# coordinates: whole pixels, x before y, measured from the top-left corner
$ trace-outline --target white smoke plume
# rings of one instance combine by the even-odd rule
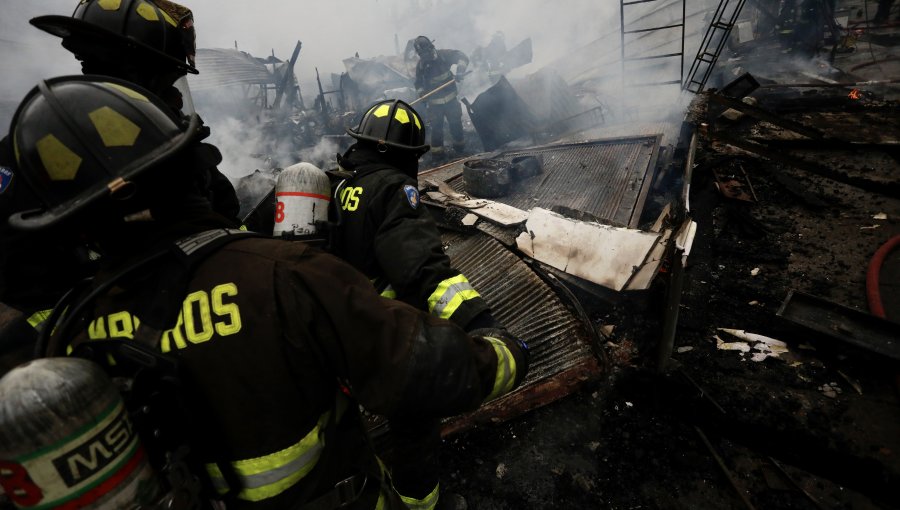
[[[364,59],[401,52],[409,40],[421,34],[432,38],[438,48],[456,48],[470,55],[476,47],[488,44],[496,33],[503,33],[508,49],[530,36],[533,42],[533,63],[512,72],[510,78],[524,77],[548,65],[570,85],[591,77],[601,90],[604,104],[617,104],[621,91],[619,78],[619,2],[589,0],[381,0],[332,0],[313,3],[282,0],[258,0],[254,2],[223,2],[219,0],[183,0],[194,12],[198,48],[237,48],[259,58],[274,55],[287,61],[297,41],[304,43],[295,70],[308,109],[316,96],[315,69],[319,69],[325,90],[332,90],[330,76],[345,71],[343,60],[356,55]],[[9,122],[12,112],[1,104],[16,104],[40,78],[79,72],[77,61],[59,45],[59,39],[28,25],[28,18],[42,14],[71,14],[77,0],[9,0],[0,23],[0,69],[4,69],[5,82],[0,83],[0,127]],[[238,124],[233,117],[208,108],[198,101],[197,109],[212,129],[211,142],[219,146],[225,157],[224,172],[234,178],[267,166],[284,166],[297,162],[297,157],[322,157],[326,150],[311,156],[287,151],[264,129],[267,121],[262,115],[257,124]],[[679,0],[662,0],[629,10],[626,23],[665,24],[680,15]],[[628,71],[628,81],[652,81],[656,75],[679,76],[678,64],[666,68],[648,65]],[[689,33],[697,34],[702,27],[703,15],[715,1],[689,2]],[[632,51],[668,51],[671,44],[680,45],[680,34],[665,34],[658,42],[645,37],[646,49],[634,43]],[[462,90],[471,100],[490,83],[467,83]],[[696,49],[689,44],[684,53],[688,63]]]

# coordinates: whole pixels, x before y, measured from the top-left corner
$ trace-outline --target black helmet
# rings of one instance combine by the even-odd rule
[[[373,105],[362,118],[357,130],[347,129],[348,134],[358,140],[372,142],[378,145],[378,150],[384,152],[389,148],[395,148],[407,151],[417,152],[419,156],[426,153],[431,147],[425,143],[425,133],[424,124],[416,111],[406,102],[399,100],[384,100]]]
[[[177,117],[163,102],[144,89],[122,80],[99,76],[66,76],[41,82],[31,90],[17,109],[10,128],[18,175],[37,197],[42,207],[35,210],[19,212],[10,217],[9,222],[13,227],[25,230],[35,230],[49,226],[104,197],[126,188],[135,177],[186,147],[200,132],[200,121],[196,114],[187,119]]]
[[[140,65],[170,68],[182,72],[197,74],[197,70],[186,61],[193,56],[193,28],[189,10],[183,8],[186,13],[184,20],[175,18],[150,0],[81,0],[71,17],[56,15],[39,16],[30,20],[33,25],[63,39],[63,45],[83,60],[109,59],[109,55],[124,51],[129,54],[131,59],[137,59]]]
[[[424,36],[418,36],[414,41],[414,47],[417,54],[421,57],[423,57],[431,54],[435,51],[435,47],[432,41],[428,37]]]

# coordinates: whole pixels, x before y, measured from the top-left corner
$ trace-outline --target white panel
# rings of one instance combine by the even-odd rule
[[[517,238],[517,244],[520,250],[538,260],[560,270],[617,291],[622,290],[635,271],[639,270],[661,235],[634,230],[572,220],[543,209],[537,208],[532,210],[526,225],[526,231]]]

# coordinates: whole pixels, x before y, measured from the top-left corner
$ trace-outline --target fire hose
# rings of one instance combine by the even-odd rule
[[[867,272],[866,279],[867,298],[870,311],[875,315],[883,318],[887,318],[881,298],[879,284],[879,279],[882,266],[889,253],[900,245],[900,234],[890,239],[877,250],[870,261]]]
[[[882,318],[887,319],[886,313],[884,309],[880,294],[880,274],[882,266],[889,253],[900,245],[900,234],[890,239],[877,250],[870,261],[867,271],[866,278],[866,289],[869,308],[872,314]],[[895,375],[895,386],[900,393],[900,372]]]

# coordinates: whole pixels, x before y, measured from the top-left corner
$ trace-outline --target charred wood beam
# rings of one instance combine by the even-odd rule
[[[784,479],[788,481],[796,490],[800,492],[817,508],[821,510],[827,510],[826,507],[813,496],[793,478],[775,458],[769,456],[768,459],[770,462]]]
[[[441,436],[445,437],[469,430],[477,426],[506,421],[520,414],[522,409],[532,410],[550,403],[569,394],[587,382],[597,379],[603,373],[596,358],[588,357],[562,372],[547,378],[535,384],[526,386],[505,397],[482,405],[477,411],[446,420],[442,425]]]
[[[900,486],[900,474],[875,459],[840,450],[833,444],[832,438],[811,432],[805,424],[782,421],[771,423],[753,419],[725,408],[709,393],[708,389],[701,386],[683,370],[679,370],[680,378],[668,378],[658,384],[665,394],[661,396],[660,405],[665,406],[687,423],[704,428],[767,457],[772,457],[816,475],[857,491],[890,508],[896,508],[896,487]]]
[[[722,142],[735,147],[758,155],[770,160],[784,163],[799,169],[811,172],[835,181],[850,185],[863,190],[893,198],[900,198],[900,182],[876,182],[865,178],[850,176],[846,174],[807,160],[787,155],[777,150],[758,143],[739,139],[721,132],[715,132],[712,137]]]
[[[302,42],[298,40],[289,63],[285,68],[284,75],[276,92],[276,96],[274,100],[274,108],[279,108],[283,96],[293,80],[294,74],[294,68],[300,53]]]
[[[781,84],[777,83],[773,84],[765,84],[761,85],[761,88],[835,88],[858,87],[862,87],[874,85],[882,85],[887,84],[900,83],[900,78],[891,78],[893,79],[881,80],[876,80],[853,82],[818,83],[809,83]]]
[[[694,426],[695,430],[723,473],[734,490],[746,507],[750,510],[755,510],[754,506],[747,497],[746,492],[737,482],[736,478],[731,472],[706,435],[699,427]]]
[[[756,143],[738,139],[719,132],[714,134],[714,138],[724,143],[752,153],[770,160],[781,162],[806,170],[814,172],[818,170],[815,164],[774,151],[763,145]],[[771,175],[790,192],[812,207],[824,207],[829,205],[819,197],[807,191],[808,187],[789,176],[773,171]]]
[[[818,140],[770,140],[755,138],[751,138],[752,141],[763,143],[772,148],[779,150],[807,150],[830,151],[874,151],[883,152],[900,163],[900,141],[880,142],[853,142],[849,141],[832,139]]]
[[[900,366],[900,324],[802,292],[791,290],[778,311],[777,316],[816,338],[821,338],[876,354],[893,362],[894,366]]]
[[[823,150],[827,151],[838,150],[875,150],[887,153],[895,153],[900,151],[900,142],[856,142],[832,139],[810,140],[806,139],[784,140],[776,140],[760,138],[751,138],[754,142],[763,143],[770,147],[786,150]]]
[[[744,113],[751,116],[808,137],[814,139],[820,139],[825,137],[822,132],[799,123],[785,119],[771,112],[759,107],[747,104],[739,100],[716,94],[711,94],[707,97],[713,102]]]
[[[657,354],[656,367],[657,371],[662,372],[668,371],[672,364],[672,353],[674,346],[683,289],[686,258],[684,247],[678,246],[677,236],[673,236],[666,251],[671,254],[668,258],[671,263],[671,269],[667,283],[665,303],[662,315],[662,332],[657,348]]]

